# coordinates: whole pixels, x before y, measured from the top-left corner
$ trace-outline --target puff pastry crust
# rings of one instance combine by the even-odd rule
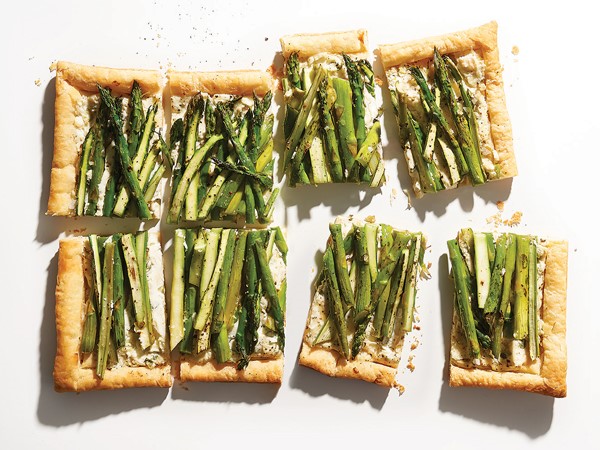
[[[410,64],[433,58],[434,47],[438,49],[441,54],[458,53],[474,50],[481,52],[485,65],[485,72],[486,100],[491,128],[491,136],[498,155],[499,179],[514,177],[518,174],[512,139],[512,129],[506,105],[501,67],[497,42],[497,22],[491,22],[479,27],[449,34],[401,43],[384,45],[379,46],[382,64],[386,70],[391,67]]]
[[[171,95],[180,96],[192,96],[200,92],[206,93],[210,95],[219,94],[225,94],[246,96],[250,95],[254,92],[261,97],[273,88],[273,78],[268,72],[256,71],[228,71],[206,72],[186,72],[170,71],[167,73]]]
[[[55,112],[54,147],[47,214],[62,216],[75,216],[76,190],[82,139],[77,138],[85,127],[84,123],[77,113],[77,105],[81,103],[84,97],[93,95],[98,93],[96,83],[109,88],[117,95],[128,95],[131,91],[133,81],[138,80],[144,96],[160,96],[162,89],[162,77],[159,71],[135,69],[115,69],[103,67],[88,66],[61,61],[56,64],[56,89]],[[155,209],[151,208],[155,217],[158,217]]]
[[[368,51],[367,44],[367,31],[363,29],[350,31],[313,34],[300,34],[284,36],[280,40],[283,56],[287,59],[291,53],[297,52],[300,59],[306,59],[316,54],[323,53],[343,53],[361,55],[367,55]]]
[[[386,387],[400,387],[395,380],[397,369],[392,367],[375,362],[367,361],[348,361],[335,350],[318,347],[311,347],[305,342],[303,342],[299,358],[300,364],[318,371],[329,376],[334,377],[356,379],[374,383]]]
[[[153,368],[139,367],[126,367],[107,369],[103,379],[97,378],[94,368],[84,367],[81,362],[79,350],[83,332],[85,292],[85,277],[84,272],[86,265],[90,266],[91,262],[84,254],[85,239],[80,237],[62,239],[59,246],[55,312],[56,316],[57,348],[54,367],[55,390],[60,392],[71,391],[82,391],[131,387],[167,387],[172,386],[171,369],[169,364]]]
[[[478,386],[496,389],[510,389],[534,392],[555,397],[565,397],[567,390],[566,383],[567,361],[566,336],[566,305],[568,261],[568,243],[564,241],[550,241],[545,244],[547,249],[545,279],[542,304],[543,328],[541,338],[541,368],[539,374],[507,372],[498,372],[481,369],[466,369],[450,363],[450,386]]]
[[[193,359],[185,356],[181,358],[180,367],[180,381],[232,382],[273,383],[282,383],[284,359],[282,355],[276,359],[266,360],[251,360],[248,365],[244,370],[237,370],[235,363],[231,363],[219,364],[214,361],[210,361],[205,363],[199,363]]]

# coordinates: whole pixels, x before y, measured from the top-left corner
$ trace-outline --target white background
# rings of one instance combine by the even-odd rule
[[[16,1],[4,5],[0,20],[0,42],[4,64],[0,73],[2,158],[0,184],[4,236],[0,261],[0,333],[3,351],[0,373],[0,448],[82,448],[183,446],[201,448],[212,442],[228,448],[347,446],[453,448],[472,446],[491,448],[598,447],[599,362],[598,291],[595,284],[600,266],[596,219],[600,146],[598,142],[598,22],[586,2],[543,3],[434,1],[354,2],[299,1],[293,2],[150,2]],[[284,188],[275,219],[288,230],[290,252],[285,376],[281,387],[272,386],[192,383],[167,390],[144,389],[59,395],[53,391],[52,370],[55,349],[54,296],[59,235],[79,231],[107,233],[115,229],[136,229],[138,221],[72,220],[45,216],[52,154],[54,79],[48,68],[57,59],[104,66],[194,70],[265,68],[280,61],[278,39],[282,34],[368,28],[370,47],[473,27],[494,19],[499,22],[499,44],[520,175],[513,180],[426,197],[409,209],[401,188],[410,188],[387,93],[383,95],[385,110],[384,153],[389,183],[379,191],[351,186]],[[445,244],[462,225],[484,229],[499,200],[505,201],[504,219],[516,211],[524,212],[518,231],[569,240],[568,343],[569,351],[568,398],[555,400],[535,394],[447,387],[446,362],[451,305]],[[331,379],[296,364],[317,263],[328,233],[327,222],[337,214],[375,215],[379,221],[424,232],[429,236],[432,279],[420,283],[418,302],[421,329],[415,336],[421,344],[413,352],[416,369],[412,373],[402,361],[399,378],[406,387],[404,395],[362,382]],[[161,229],[168,250],[173,228],[154,223]],[[170,268],[171,251],[164,258]]]

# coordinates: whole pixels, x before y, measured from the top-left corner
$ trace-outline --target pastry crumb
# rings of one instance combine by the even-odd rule
[[[413,362],[414,358],[414,355],[410,355],[408,359],[408,362],[406,367],[412,372],[414,372],[415,368],[415,366]]]
[[[402,189],[403,192],[407,198],[407,208],[405,208],[409,210],[412,209],[412,205],[410,191],[409,193],[408,189]]]
[[[496,205],[499,211],[504,211],[504,207],[505,205],[504,201],[498,201],[497,200]]]
[[[365,219],[366,222],[371,223],[375,223],[376,221],[376,219],[374,215],[370,215],[365,218]]]
[[[41,87],[41,81],[38,77],[34,82],[35,85],[39,87],[40,85]]]
[[[397,383],[396,383],[394,387],[396,388],[399,394],[400,395],[404,394],[405,390],[405,387]]]
[[[515,56],[519,54],[520,50],[518,46],[515,45],[513,46],[511,51],[514,56],[515,54]]]
[[[511,217],[510,219],[506,220],[503,222],[504,224],[512,227],[517,225],[521,223],[522,216],[522,212],[518,211],[516,211]]]

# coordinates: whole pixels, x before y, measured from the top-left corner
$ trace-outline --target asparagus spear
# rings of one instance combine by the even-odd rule
[[[143,349],[148,348],[151,344],[151,340],[147,322],[148,315],[145,310],[146,304],[144,300],[143,286],[141,281],[141,277],[146,275],[140,273],[140,265],[137,258],[135,237],[131,234],[126,234],[122,236],[121,241],[129,280],[131,288],[131,292],[133,301],[135,318],[134,329],[139,335],[140,343]]]
[[[96,369],[96,374],[100,379],[104,378],[107,363],[112,316],[113,286],[114,262],[114,253],[115,245],[113,241],[105,243],[104,258],[102,292],[100,310],[100,326],[98,340],[98,351]]]
[[[435,165],[426,161],[423,156],[423,134],[417,121],[413,117],[408,108],[406,111],[408,128],[409,132],[410,150],[418,172],[422,187],[424,192],[436,192],[439,190],[443,189],[439,173]]]
[[[476,273],[477,297],[478,308],[483,309],[490,289],[490,268],[488,256],[487,239],[485,234],[476,232],[474,235],[475,269]]]
[[[354,122],[351,98],[352,98],[351,89],[349,81],[335,77],[331,81],[336,94],[334,108],[339,134],[339,141],[340,155],[343,162],[345,176],[348,177],[353,166],[355,157],[358,151],[358,143],[354,127]]]
[[[352,92],[352,100],[355,130],[357,143],[357,147],[360,148],[366,137],[365,114],[365,110],[363,97],[364,83],[358,67],[357,63],[351,59],[348,55],[343,54],[343,56],[350,85]]]
[[[465,158],[473,185],[483,184],[486,180],[480,161],[480,155],[473,142],[472,136],[466,119],[462,112],[450,83],[448,75],[448,70],[444,61],[437,49],[434,49],[434,56],[435,76],[442,93],[444,101],[450,110],[458,130],[457,136],[460,146]]]
[[[237,309],[241,290],[243,268],[246,250],[248,231],[240,231],[237,240],[233,257],[233,264],[231,270],[231,275],[229,281],[229,287],[226,300],[224,314],[224,320],[227,330],[231,330],[234,324],[235,318],[235,313]]]
[[[493,268],[491,278],[489,292],[484,307],[484,313],[487,314],[495,313],[500,303],[501,293],[502,289],[503,273],[505,269],[506,261],[506,256],[508,241],[508,234],[502,234],[498,239],[496,245],[495,257],[493,261]]]
[[[327,297],[330,314],[338,334],[338,339],[343,355],[347,360],[350,356],[347,338],[347,331],[345,315],[343,307],[336,275],[336,271],[332,249],[328,247],[324,255],[324,267],[325,277],[327,281]]]
[[[377,238],[378,226],[372,223],[366,223],[364,226],[365,234],[367,245],[367,251],[368,263],[372,282],[376,279],[378,271],[377,266]]]
[[[207,327],[209,318],[212,317],[213,307],[217,288],[221,275],[224,262],[228,247],[228,243],[233,230],[222,230],[221,235],[216,262],[214,262],[214,270],[205,289],[201,288],[200,290],[203,294],[199,313],[194,324],[194,328],[202,331]],[[209,256],[209,248],[212,247],[212,240],[209,234],[209,239],[206,256],[214,258],[212,251]],[[206,278],[203,271],[203,276],[200,284],[204,284]],[[209,266],[205,258],[205,269]]]
[[[181,341],[179,345],[179,349],[180,353],[189,354],[193,352],[194,330],[193,323],[195,318],[197,291],[196,286],[190,284],[185,291],[184,299],[182,320],[183,326],[183,332]]]
[[[258,340],[258,331],[260,324],[260,297],[258,293],[258,276],[255,252],[253,248],[253,241],[259,233],[255,231],[250,231],[247,238],[246,255],[246,261],[244,266],[245,278],[245,302],[243,300],[244,310],[247,314],[247,319],[245,343],[246,347],[246,354],[250,355],[253,353]]]
[[[148,243],[148,231],[143,231],[138,234],[135,239],[136,247],[136,257],[139,265],[140,277],[140,283],[141,283],[145,315],[145,322],[149,333],[152,338],[154,332],[153,328],[152,313],[147,275],[147,265]]]
[[[184,306],[185,280],[185,230],[178,228],[175,232],[173,244],[174,251],[173,268],[173,277],[171,289],[170,314],[169,313],[170,320],[169,327],[171,351],[178,345],[183,338],[184,332],[184,316],[183,312]]]
[[[532,361],[539,357],[539,342],[538,319],[538,301],[537,297],[538,293],[537,284],[537,242],[535,238],[531,238],[529,246],[529,268],[528,279],[529,283],[528,290],[528,301],[529,299],[528,311],[529,315],[528,320],[528,341],[529,355]]]
[[[310,156],[311,168],[313,176],[313,182],[316,184],[330,183],[331,179],[327,166],[323,142],[317,133],[311,142],[308,151]]]
[[[169,153],[177,152],[177,158],[172,169],[172,178],[171,201],[172,200],[184,170],[184,152],[180,150],[181,144],[184,137],[184,124],[183,119],[179,118],[172,124],[169,137]],[[208,104],[207,109],[208,111]]]
[[[219,334],[225,323],[225,310],[232,267],[235,247],[237,238],[235,230],[226,230],[230,232],[228,233],[224,256],[216,291],[216,294],[213,307],[211,325],[211,334],[215,335]]]
[[[496,359],[500,358],[502,338],[505,320],[511,300],[511,295],[513,287],[513,276],[516,265],[517,243],[516,236],[509,233],[507,240],[507,245],[501,297],[500,303],[497,314],[494,320],[492,330],[492,353]]]
[[[87,173],[89,165],[91,151],[94,147],[95,133],[95,127],[92,126],[87,134],[82,147],[82,151],[77,196],[77,208],[76,212],[78,216],[83,215],[85,203],[86,195]]]
[[[437,123],[434,119],[429,123],[429,127],[426,140],[425,147],[423,155],[425,160],[430,163],[433,161],[433,154],[434,150],[437,131]],[[440,104],[441,94],[439,88],[436,86],[434,89],[435,101],[437,106],[439,107],[441,103]],[[426,102],[422,102],[425,107],[428,114],[431,114],[430,110]]]
[[[236,333],[235,342],[236,351],[240,354],[240,359],[238,360],[237,367],[238,370],[242,370],[246,368],[249,362],[248,347],[248,342],[246,338],[247,330],[247,323],[248,311],[246,305],[242,301],[242,306],[240,312]]]
[[[400,307],[402,298],[404,291],[405,280],[407,275],[409,259],[410,259],[410,251],[408,248],[404,248],[401,253],[401,257],[392,276],[391,282],[391,288],[380,333],[378,337],[385,339],[389,338],[393,331],[393,326]]]
[[[301,88],[301,82],[299,72],[299,68],[298,53],[294,51],[288,58],[286,62],[286,74],[287,78],[291,84],[293,86],[297,88]]]
[[[93,352],[96,345],[97,335],[97,313],[94,307],[92,296],[94,295],[92,290],[89,297],[86,308],[86,313],[80,349],[81,353],[89,353]]]
[[[354,297],[349,277],[345,251],[344,246],[344,241],[340,224],[330,224],[329,227],[332,239],[332,244],[335,267],[335,273],[340,286],[341,298],[343,302],[345,311],[354,306]]]
[[[133,169],[129,156],[127,142],[123,133],[123,125],[120,113],[117,109],[114,99],[108,90],[98,85],[98,89],[103,103],[107,107],[109,118],[113,128],[121,169],[130,192],[135,199],[138,210],[139,217],[142,219],[151,219],[151,214],[136,176]]]
[[[323,143],[326,150],[331,170],[332,178],[334,182],[342,182],[344,177],[339,151],[338,142],[331,113],[331,109],[335,101],[335,92],[332,87],[329,77],[325,76],[319,87],[317,95],[320,114],[320,124],[322,129]]]
[[[256,260],[258,263],[258,269],[264,293],[269,302],[269,313],[273,316],[275,323],[275,330],[278,336],[278,341],[281,349],[283,349],[285,344],[284,323],[284,319],[283,314],[271,272],[268,263],[265,250],[260,241],[256,238],[259,233],[252,233],[248,239],[250,244],[253,245],[256,253]]]
[[[450,126],[444,116],[440,107],[435,102],[435,98],[429,87],[423,74],[419,68],[415,67],[408,68],[420,89],[425,102],[429,108],[433,117],[441,127],[447,137],[450,141],[451,147],[454,153],[460,174],[464,174],[468,172],[469,168],[460,146]]]
[[[295,152],[298,145],[303,134],[308,121],[310,111],[313,107],[318,90],[321,83],[326,74],[325,70],[320,65],[314,75],[310,89],[306,92],[299,110],[294,126],[286,143],[286,147],[284,161],[284,167],[288,167],[290,159]]]
[[[517,253],[516,262],[515,285],[514,318],[514,339],[524,339],[528,337],[528,295],[529,284],[528,280],[529,270],[529,237],[519,235],[517,238]]]
[[[174,196],[171,205],[167,219],[169,223],[174,223],[178,221],[181,214],[182,207],[185,199],[187,208],[187,200],[186,193],[193,189],[191,181],[206,155],[215,144],[223,139],[223,136],[219,135],[215,135],[210,137],[204,145],[194,153],[194,155],[188,163],[178,185]],[[197,204],[194,219],[198,217],[197,210]],[[186,209],[186,219],[188,218]]]
[[[199,161],[196,161],[198,153],[196,149],[196,143],[198,139],[198,125],[201,119],[204,108],[204,101],[202,95],[198,94],[191,99],[188,105],[185,116],[185,124],[184,147],[185,163],[186,167],[180,183],[181,184],[186,178],[185,206],[185,220],[195,220],[198,216],[198,189],[200,182],[200,174],[197,172],[204,157],[203,153]],[[206,152],[212,148],[212,144],[210,147],[206,148]],[[213,145],[219,141],[218,139],[212,142]],[[193,170],[187,171],[192,166]],[[203,148],[207,147],[206,143]],[[176,201],[174,199],[172,205]],[[185,177],[188,173],[188,178]]]
[[[470,355],[475,359],[479,358],[480,354],[480,348],[476,333],[475,325],[469,297],[469,278],[466,266],[461,255],[457,240],[451,240],[447,242],[455,287],[456,304],[464,334]]]
[[[372,67],[369,61],[365,59],[362,59],[357,61],[358,66],[364,78],[366,78],[365,86],[370,94],[374,97],[375,95],[375,87],[374,72]]]
[[[264,188],[270,189],[273,185],[273,181],[271,177],[266,174],[255,171],[251,171],[247,168],[245,166],[232,163],[228,161],[222,161],[216,158],[212,158],[213,163],[218,167],[222,169],[248,177],[253,179],[260,183]]]
[[[126,332],[125,323],[125,303],[124,280],[124,275],[123,264],[121,256],[120,241],[120,235],[113,235],[113,241],[115,242],[114,255],[113,284],[113,303],[114,307],[113,312],[113,320],[114,342],[116,348],[118,349],[124,346],[126,342],[125,337]]]
[[[88,192],[88,203],[85,213],[88,215],[95,215],[100,194],[99,192],[99,188],[101,180],[105,167],[104,129],[100,124],[101,124],[104,109],[101,104],[100,106],[97,120],[93,127],[95,128],[94,135],[92,175],[89,183]]]
[[[402,328],[406,333],[412,329],[413,315],[416,293],[416,282],[420,265],[422,261],[422,236],[419,232],[412,236],[411,240],[413,241],[410,251],[408,260],[411,265],[407,274],[402,296]]]
[[[370,303],[371,283],[371,272],[369,268],[369,260],[367,240],[365,231],[365,227],[357,227],[355,230],[356,250],[355,248],[357,265],[357,282],[355,308],[355,317],[367,308]]]

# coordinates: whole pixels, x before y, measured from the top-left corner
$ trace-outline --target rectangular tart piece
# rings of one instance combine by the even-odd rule
[[[528,235],[482,233],[463,228],[454,240],[447,241],[455,289],[450,360],[450,386],[479,386],[497,389],[511,389],[535,392],[555,397],[565,397],[567,361],[566,346],[566,302],[568,246],[565,241],[551,241]]]
[[[466,184],[479,185],[487,182],[517,176],[517,168],[513,150],[512,131],[506,106],[497,43],[497,24],[492,22],[477,28],[420,40],[380,46],[379,50],[385,70],[406,159],[416,197]]]
[[[51,173],[50,193],[47,214],[62,216],[133,216],[146,220],[159,218],[164,181],[163,175],[169,164],[165,143],[161,135],[163,125],[161,73],[157,71],[130,69],[116,69],[58,62],[56,66],[56,86],[54,152]]]
[[[386,183],[380,135],[381,127],[380,121],[381,107],[375,97],[375,82],[366,42],[367,34],[365,29],[347,32],[291,35],[281,38],[281,46],[285,60],[284,75],[282,79],[285,104],[284,134],[286,143],[284,161],[284,167],[289,185],[355,182],[377,187]]]
[[[170,149],[175,164],[172,176],[171,198],[168,220],[171,224],[183,221],[198,221],[204,224],[265,224],[270,222],[275,201],[280,190],[273,187],[273,130],[274,116],[271,112],[273,79],[267,72],[255,71],[213,72],[172,72],[168,72],[171,110]]]
[[[283,370],[284,332],[286,301],[286,263],[287,245],[279,227],[262,230],[241,230],[221,228],[179,229],[175,231],[173,277],[170,311],[170,323],[171,349],[179,348],[180,356],[180,380],[185,381],[225,381],[281,383]]]
[[[55,390],[60,391],[81,391],[145,386],[168,387],[172,384],[166,320],[166,306],[161,246],[157,234],[142,233],[106,236],[73,237],[62,239],[59,246],[56,304],[57,351],[54,368]]]
[[[395,381],[405,335],[412,330],[417,284],[421,269],[426,242],[423,234],[397,230],[388,225],[380,225],[355,219],[338,218],[330,227],[331,234],[323,259],[323,269],[317,279],[303,340],[299,363],[330,376],[359,379],[389,387],[401,387]]]

